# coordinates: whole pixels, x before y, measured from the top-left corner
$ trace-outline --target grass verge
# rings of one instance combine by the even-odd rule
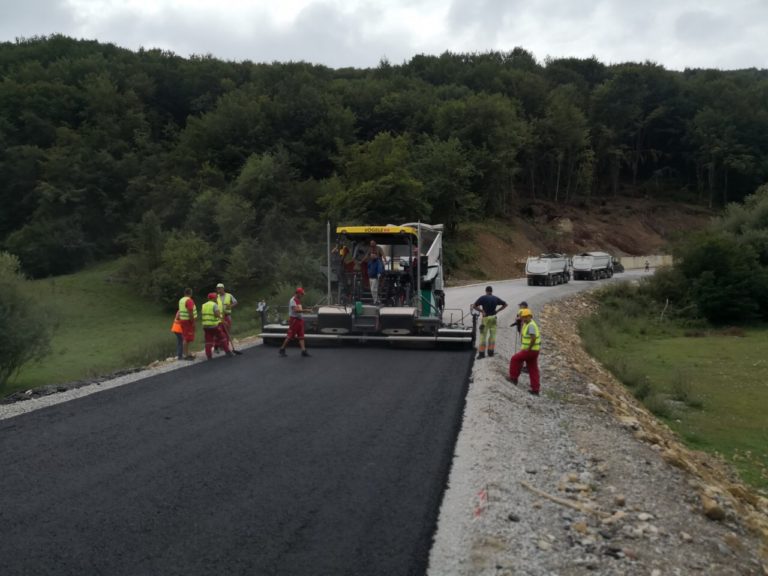
[[[610,369],[650,411],[666,422],[692,447],[717,453],[732,462],[744,480],[768,494],[768,428],[765,408],[768,404],[768,361],[764,358],[768,345],[768,327],[754,327],[736,331],[692,330],[673,321],[662,321],[655,315],[656,307],[644,302],[641,294],[628,286],[605,293],[598,314],[581,322],[580,331],[588,351]]]
[[[107,375],[119,370],[144,366],[156,360],[175,356],[176,340],[170,329],[174,314],[144,299],[129,285],[121,281],[119,274],[122,263],[119,260],[95,266],[75,274],[28,282],[28,289],[37,302],[48,306],[54,311],[50,320],[55,326],[51,354],[40,361],[24,366],[20,373],[0,392],[0,396],[48,384],[55,384]],[[239,336],[257,333],[260,329],[260,319],[255,309],[260,295],[257,289],[235,293],[240,303],[234,313],[234,335]],[[193,350],[200,351],[203,342],[202,329],[198,324]],[[288,302],[287,287],[274,298],[268,298],[268,302]],[[204,294],[195,294],[198,307],[204,302]]]

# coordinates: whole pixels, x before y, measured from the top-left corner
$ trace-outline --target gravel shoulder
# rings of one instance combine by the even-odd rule
[[[587,296],[577,296],[546,306],[538,318],[544,338],[542,353],[542,397],[527,394],[527,377],[522,377],[518,388],[506,381],[509,358],[515,352],[512,328],[501,328],[495,357],[475,361],[462,427],[430,559],[429,575],[577,575],[586,574],[663,576],[669,574],[768,575],[768,503],[735,479],[726,466],[713,457],[683,447],[672,432],[644,409],[611,375],[581,349],[575,321],[592,310]]]

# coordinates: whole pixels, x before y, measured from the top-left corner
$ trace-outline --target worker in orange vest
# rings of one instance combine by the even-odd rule
[[[177,309],[171,329],[171,332],[175,334],[177,342],[177,359],[183,359],[183,330],[181,325],[179,312]]]

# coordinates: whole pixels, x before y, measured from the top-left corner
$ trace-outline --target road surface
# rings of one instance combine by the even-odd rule
[[[472,355],[470,351],[420,351],[357,347],[314,349],[312,358],[301,358],[296,351],[281,359],[274,348],[256,346],[239,357],[195,365],[0,421],[0,463],[4,488],[0,493],[0,564],[4,576],[27,574],[194,575],[226,574],[305,575],[413,575],[425,573],[430,545],[461,419]],[[586,281],[558,287],[529,287],[519,280],[492,283],[495,293],[509,302],[511,315],[522,298],[535,307],[547,300],[594,286]],[[484,290],[485,284],[448,290],[448,307],[467,309]]]

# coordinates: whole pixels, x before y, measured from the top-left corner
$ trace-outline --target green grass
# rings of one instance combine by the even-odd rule
[[[659,324],[658,319],[643,315],[630,316],[622,305],[614,303],[614,308],[603,306],[598,317],[582,322],[580,327],[588,350],[605,364],[652,412],[665,421],[692,447],[717,453],[732,462],[744,480],[762,491],[768,490],[768,328],[745,329],[742,336],[725,335],[714,331],[697,331],[695,337],[685,337],[686,330],[669,322]]]
[[[142,298],[132,287],[121,281],[119,272],[122,262],[117,261],[98,265],[75,274],[30,282],[27,289],[37,301],[54,309],[56,314],[50,319],[56,327],[52,343],[52,352],[48,357],[26,366],[2,391],[1,395],[38,386],[65,382],[110,374],[118,370],[143,366],[155,360],[175,356],[176,340],[170,329],[174,313],[163,310],[158,304]],[[235,293],[240,303],[233,315],[235,336],[257,333],[260,326],[256,313],[257,291]],[[202,345],[202,330],[199,325],[193,350],[198,351]],[[204,302],[202,294],[195,294],[198,307]],[[289,300],[280,293],[275,301]]]

